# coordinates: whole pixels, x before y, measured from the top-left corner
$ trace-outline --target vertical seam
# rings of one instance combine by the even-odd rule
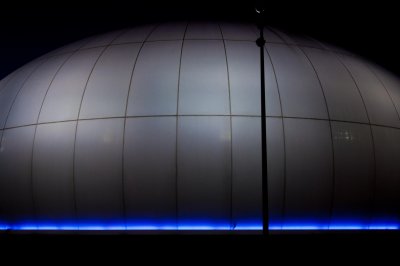
[[[322,87],[322,83],[320,81],[315,69],[313,65],[311,64],[319,82],[324,99],[327,112],[330,129],[331,140],[332,158],[333,163],[332,170],[332,175],[333,182],[332,180],[333,185],[332,190],[333,190],[329,216],[331,217],[333,206],[334,189],[335,183],[334,161],[333,146],[332,128],[330,118],[328,107],[324,92]],[[285,188],[284,193],[285,193],[284,198],[284,202],[285,206],[284,207],[283,222],[282,227],[286,221],[287,217],[286,205],[287,199],[287,164],[286,142],[285,127],[284,118],[283,118],[282,119],[283,130],[284,138],[284,147],[285,159],[284,163],[285,167],[285,185],[284,183]],[[282,37],[281,33],[272,28],[268,27],[269,30],[282,40],[282,44],[286,45],[290,47],[298,47],[299,50],[301,48],[300,47],[296,45],[292,45],[288,43],[286,39]],[[283,108],[281,104],[282,116],[283,117],[283,113]],[[307,56],[307,60],[311,62]],[[301,50],[303,53],[305,52]]]
[[[281,119],[283,139],[283,165],[284,163],[283,172],[283,192],[282,199],[281,228],[283,225],[283,223],[285,219],[285,215],[286,195],[286,145],[285,128],[284,121],[283,117]],[[277,87],[278,97],[280,105],[281,116],[283,116],[283,111],[281,96],[275,68],[271,57],[266,46],[265,45],[265,50],[271,64],[272,70],[274,75],[275,81]]]
[[[287,194],[287,154],[285,124],[285,120],[283,112],[283,108],[281,98],[279,87],[279,85],[276,74],[275,69],[272,62],[272,58],[270,56],[269,52],[267,51],[268,57],[269,55],[271,62],[272,67],[273,65],[275,77],[278,88],[279,97],[281,106],[282,124],[283,139],[284,151],[284,185],[283,206],[283,210],[282,217],[281,230],[285,224],[287,219],[287,215],[286,204],[288,195]],[[280,38],[282,42],[281,44],[289,46],[291,45],[281,36],[281,34],[274,29],[267,27],[267,29],[273,33],[279,38]],[[332,146],[332,151],[333,149],[333,144]],[[327,104],[326,107],[327,109]],[[328,116],[329,118],[329,113]]]
[[[34,157],[35,143],[39,119],[43,106],[45,100],[49,90],[55,79],[57,75],[62,68],[65,64],[72,56],[76,52],[72,52],[60,65],[57,69],[52,78],[47,88],[40,107],[36,120],[36,124],[34,125],[35,129],[34,131],[32,148],[31,153],[31,174],[30,181],[33,206],[34,217],[36,221],[38,217],[37,218],[38,212],[37,214],[38,208],[35,198],[34,181],[34,173],[33,175],[34,167],[33,168]]]
[[[125,229],[127,229],[127,224],[126,195],[125,191],[126,189],[125,184],[126,186],[125,177],[125,154],[125,136],[127,117],[129,99],[131,92],[131,87],[135,68],[142,49],[147,40],[154,31],[158,26],[159,25],[155,25],[149,32],[146,36],[142,42],[140,47],[139,48],[138,52],[133,64],[132,71],[130,77],[127,96],[126,95],[125,111],[123,128],[122,145],[122,160],[121,164],[122,168],[122,192],[123,214],[123,218],[125,222]]]
[[[281,228],[282,228],[285,222],[286,218],[286,214],[287,188],[287,171],[286,167],[287,163],[286,144],[285,126],[283,113],[283,109],[280,91],[275,68],[270,54],[268,51],[267,46],[266,44],[264,48],[270,62],[273,72],[275,78],[275,82],[277,86],[277,89],[280,106],[281,116],[282,131],[283,141],[283,161],[284,165],[283,170],[283,184],[282,207]],[[271,28],[266,26],[265,28],[272,32],[274,34],[279,38],[281,39],[284,44],[287,44],[285,40],[280,36],[281,35]],[[255,32],[255,30],[253,27],[253,32]],[[268,148],[267,150],[267,155],[268,153]],[[265,95],[267,95],[266,92]],[[267,171],[268,173],[268,168]]]
[[[49,60],[47,59],[42,59],[37,64],[27,76],[21,85],[21,86],[18,90],[17,94],[15,95],[11,105],[8,111],[4,124],[3,132],[2,133],[0,143],[0,148],[2,147],[4,138],[6,125],[9,117],[9,115],[16,100],[20,92],[24,87],[26,83],[36,70],[42,65]],[[33,199],[33,195],[31,195],[32,207],[32,213],[33,219],[35,219],[35,215]],[[33,147],[33,143],[32,141],[32,145]]]
[[[399,111],[394,103],[394,101],[389,91],[384,83],[378,75],[372,68],[372,67],[367,64],[363,62],[360,62],[369,69],[381,84],[385,90],[389,97],[391,101],[392,105],[393,105],[399,119],[400,122],[400,116]]]
[[[371,198],[371,202],[370,211],[371,215],[369,218],[369,226],[371,226],[373,218],[374,211],[376,208],[376,203],[377,183],[378,179],[377,174],[376,152],[375,148],[375,144],[372,127],[371,125],[371,135],[373,143],[374,159],[375,175],[374,186]],[[384,83],[375,71],[367,64],[363,63],[373,74],[385,89],[391,101],[398,116],[398,117],[400,121],[400,116],[399,111],[394,103],[394,101],[389,91]]]
[[[342,60],[336,53],[334,53],[339,62],[342,64],[349,74],[353,82],[356,87],[364,106],[366,114],[369,124],[372,146],[374,165],[374,180],[372,180],[372,192],[370,198],[369,206],[370,212],[369,210],[370,215],[369,219],[369,223],[371,222],[373,214],[372,213],[374,206],[376,189],[377,175],[376,157],[375,144],[374,136],[370,118],[369,113],[360,89],[356,80],[354,76],[351,72],[350,70]]]
[[[27,76],[23,82],[21,86],[18,90],[12,101],[12,102],[7,113],[6,119],[5,120],[3,129],[5,129],[6,128],[9,117],[10,114],[15,102],[23,88],[24,88],[26,83],[37,69],[46,62],[49,60],[47,59],[42,59],[39,62]]]
[[[7,115],[3,129],[6,128],[6,124],[8,120],[8,117],[15,102],[20,92],[25,85],[25,84],[31,76],[40,66],[49,61],[51,57],[45,57],[39,60],[42,61],[30,72],[24,81],[17,93],[11,105]],[[33,186],[32,174],[33,162],[33,153],[34,145],[35,141],[36,129],[38,122],[36,120],[36,124],[33,138],[31,156],[31,179],[30,181],[33,212],[33,216],[36,221],[36,209],[34,197]],[[23,69],[21,68],[20,68],[13,72],[12,72],[9,78],[6,82],[2,88],[4,90],[9,83],[16,75],[18,73]],[[3,131],[3,135],[1,136],[0,143],[0,147],[1,147],[3,139],[4,133],[4,129]],[[40,112],[41,110],[43,105],[43,101],[39,111]],[[55,76],[54,76],[49,86],[51,85]],[[68,57],[66,60],[70,59]],[[58,70],[57,71],[55,75],[57,74]],[[64,61],[62,65],[65,63]],[[47,96],[47,92],[46,90],[46,94]]]
[[[321,80],[316,69],[314,65],[309,57],[303,49],[303,48],[297,46],[299,50],[303,53],[309,62],[312,67],[320,86],[324,99],[329,123],[330,131],[331,142],[332,162],[332,192],[330,205],[329,214],[329,223],[331,224],[332,222],[334,206],[335,192],[336,181],[335,160],[335,154],[333,137],[332,124],[331,118],[326,97]]]
[[[76,147],[77,133],[79,121],[80,114],[82,105],[86,90],[92,74],[98,62],[106,50],[110,47],[112,42],[124,33],[126,32],[122,31],[122,33],[118,34],[117,35],[117,36],[106,45],[104,46],[99,54],[92,67],[85,84],[81,98],[77,116],[74,138],[73,157],[73,168],[72,166],[73,172],[72,178],[73,188],[73,198],[74,204],[75,218],[77,222],[77,229],[79,230],[78,216],[78,212],[76,194],[76,171],[75,167],[76,153]]]
[[[178,133],[179,111],[180,87],[181,73],[181,69],[183,50],[184,43],[189,23],[190,22],[187,22],[182,40],[180,58],[179,62],[178,77],[177,96],[176,117],[176,133],[175,146],[176,150],[175,155],[175,166],[176,170],[175,175],[176,175],[175,186],[175,193],[176,223],[176,227],[179,231],[179,195],[178,191],[179,187],[178,180]]]
[[[230,229],[233,230],[235,229],[236,225],[233,220],[233,140],[232,119],[232,110],[231,93],[230,82],[229,67],[227,53],[226,47],[226,43],[220,23],[218,23],[218,27],[219,27],[222,38],[224,50],[226,64],[227,78],[228,89],[229,105],[229,109],[230,131]]]

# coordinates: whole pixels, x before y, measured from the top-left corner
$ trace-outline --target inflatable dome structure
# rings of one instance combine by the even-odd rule
[[[262,230],[262,222],[259,49],[256,45],[257,28],[250,24],[193,22],[147,25],[92,37],[55,50],[23,66],[0,81],[0,229],[53,230],[158,230]],[[269,223],[271,230],[306,229],[399,229],[400,207],[400,80],[389,72],[350,53],[306,37],[291,36],[275,29],[265,28],[265,54]]]

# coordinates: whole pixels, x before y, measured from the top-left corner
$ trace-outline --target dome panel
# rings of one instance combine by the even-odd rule
[[[26,65],[19,70],[10,80],[4,88],[0,92],[0,127],[2,130],[5,126],[10,111],[15,98],[18,94],[18,93],[32,73],[43,61],[35,61]]]
[[[375,65],[371,65],[372,71],[376,74],[378,79],[382,82],[383,85],[387,90],[399,116],[400,118],[400,89],[399,91],[400,85],[400,79],[388,71],[385,70],[380,67]]]
[[[257,224],[261,222],[262,212],[262,191],[261,187],[262,182],[261,169],[261,150],[257,148],[261,146],[260,129],[260,118],[252,117],[232,117],[232,217],[233,225],[239,227],[251,224]],[[257,150],[260,152],[255,152]]]
[[[73,157],[75,137],[76,122],[63,122],[59,123],[42,124],[37,126],[33,151],[32,172],[32,186],[33,186],[36,215],[51,224],[61,225],[64,221],[75,221],[75,206],[73,174]]]
[[[185,117],[179,117],[178,122],[177,172],[178,198],[178,211],[179,225],[198,221],[199,223],[220,225],[230,221],[231,213],[231,148],[230,144],[231,138],[230,120],[229,117],[215,117],[207,116],[192,117],[189,116]]]
[[[200,41],[185,41],[183,45],[181,64],[179,91],[179,114],[189,114],[230,115],[229,93],[227,72],[226,59],[223,41],[216,41],[202,40]]]
[[[89,78],[84,94],[79,115],[81,119],[124,116],[126,109],[126,101],[135,61],[140,48],[140,44],[122,44],[124,45],[110,46],[104,51],[98,60]]]
[[[289,224],[293,223],[298,224],[325,224],[329,221],[332,198],[333,166],[331,137],[329,122],[311,119],[289,119],[284,119],[284,124],[286,148],[286,174],[284,223]]]
[[[259,51],[259,49],[254,43],[234,41],[225,41],[226,50],[228,59],[229,79],[232,114],[235,115],[260,115],[260,103],[259,99],[260,95]],[[279,94],[273,68],[267,54],[265,60],[266,98],[266,114],[272,116],[281,116],[281,111]]]
[[[311,48],[302,48],[310,60],[314,67],[323,88],[327,103],[330,117],[331,119],[367,123],[369,122],[367,117],[366,110],[359,91],[354,81],[347,70],[337,58],[334,54],[327,53],[324,51]]]
[[[228,61],[230,93],[231,107],[233,115],[260,115],[261,110],[260,103],[260,92],[259,49],[255,44],[250,42],[226,41],[226,49]]]
[[[275,71],[279,87],[282,104],[283,115],[291,117],[302,117],[326,119],[328,118],[324,96],[318,80],[314,71],[308,60],[299,48],[276,44],[267,44],[267,48],[271,58]]]
[[[383,223],[398,224],[400,221],[400,195],[399,191],[400,183],[400,165],[398,161],[400,157],[400,129],[396,129],[377,126],[372,126],[375,146],[376,166],[376,182],[374,202],[371,218],[376,223]]]
[[[279,227],[283,225],[285,197],[285,182],[286,177],[285,174],[285,144],[283,122],[283,118],[267,118],[266,124],[267,132],[267,165],[268,183],[269,217],[271,226],[277,226]],[[260,129],[260,123],[258,123],[258,129]],[[261,158],[259,158],[260,162]]]
[[[176,226],[177,218],[177,204],[176,151],[176,127],[177,119],[174,117],[153,117],[149,118],[128,118],[126,122],[125,137],[124,160],[124,182],[126,202],[126,217],[129,223],[143,223],[143,221],[150,221],[155,224],[162,223],[167,223]],[[139,153],[136,151],[144,151]]]
[[[74,172],[74,178],[77,212],[81,224],[90,223],[94,221],[101,221],[105,224],[123,220],[123,202],[122,159],[123,135],[124,119],[117,118],[115,119],[108,119],[86,120],[78,122],[75,145]]]
[[[70,56],[70,54],[63,54],[63,55],[52,57],[38,67],[33,73],[25,82],[15,99],[7,120],[6,127],[13,127],[37,123],[38,118],[44,98],[55,75],[62,65]]]
[[[1,171],[0,186],[0,221],[6,221],[9,223],[19,224],[34,221],[34,207],[31,181],[31,173],[32,149],[35,126],[29,126],[5,130],[4,129],[1,143],[0,156],[0,167]]]
[[[332,223],[342,223],[345,221],[351,220],[355,222],[362,223],[364,217],[366,217],[371,208],[372,192],[375,185],[375,170],[373,145],[371,135],[371,130],[369,125],[339,122],[332,122],[332,129],[335,164],[333,214]]]
[[[264,65],[265,81],[265,88],[266,116],[282,116],[281,98],[279,89],[276,77],[276,72],[274,67],[272,64],[271,58],[266,48],[264,51],[265,57]]]
[[[182,41],[161,41],[157,42],[150,42],[143,45],[136,63],[131,84],[127,110],[127,114],[139,116],[148,115],[175,115],[177,111],[178,83],[179,79],[179,71],[182,45]]]
[[[39,123],[72,120],[77,119],[82,98],[88,79],[96,61],[99,57],[104,48],[95,48],[93,49],[88,49],[77,52],[70,57],[57,74],[52,83],[43,104],[42,111],[39,118]]]
[[[396,127],[400,127],[400,122],[399,117],[391,100],[386,90],[374,74],[365,63],[352,57],[342,55],[341,57],[353,76],[359,88],[367,109],[371,124],[386,125]]]

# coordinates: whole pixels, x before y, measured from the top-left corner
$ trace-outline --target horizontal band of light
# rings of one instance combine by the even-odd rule
[[[170,224],[123,224],[125,223],[108,225],[100,224],[92,224],[88,223],[84,225],[70,224],[28,224],[8,225],[0,224],[0,230],[3,231],[9,230],[14,231],[34,231],[38,230],[43,231],[156,231],[160,230],[169,231],[239,231],[261,231],[263,228],[261,224],[247,224],[232,226],[228,224],[224,225],[218,224],[210,224],[194,223],[178,225]],[[400,230],[400,224],[373,224],[369,225],[351,224],[329,224],[325,225],[305,224],[296,224],[292,223],[287,225],[270,225],[268,230],[275,231],[312,231],[335,230]]]
[[[333,230],[331,231],[339,230],[337,231],[344,230],[400,230],[400,226],[396,225],[372,225],[368,226],[364,225],[353,225],[349,224],[351,225],[325,225],[327,226],[319,225],[292,225],[284,226],[286,225],[280,226],[271,226],[268,230],[275,231],[280,231],[278,230],[285,231],[316,231]]]

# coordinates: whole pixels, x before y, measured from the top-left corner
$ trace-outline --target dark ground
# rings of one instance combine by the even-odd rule
[[[266,237],[261,235],[213,235],[207,234],[203,235],[187,233],[178,235],[171,235],[167,234],[159,235],[152,234],[130,235],[117,234],[108,232],[100,234],[89,233],[71,234],[57,234],[45,233],[37,234],[16,233],[0,234],[0,249],[3,256],[12,252],[29,252],[35,254],[34,259],[47,260],[51,255],[63,260],[68,260],[81,256],[95,260],[111,259],[112,261],[127,258],[133,264],[140,258],[145,259],[144,265],[151,261],[162,260],[172,260],[174,264],[179,261],[184,261],[188,266],[205,260],[209,263],[222,256],[225,265],[228,260],[244,265],[258,264],[262,261],[279,265],[284,262],[307,263],[306,265],[314,261],[321,265],[328,265],[334,262],[347,263],[355,259],[358,265],[365,260],[369,263],[380,262],[376,265],[398,265],[400,232],[394,231],[345,231],[341,232],[294,232],[283,234],[273,234]]]

